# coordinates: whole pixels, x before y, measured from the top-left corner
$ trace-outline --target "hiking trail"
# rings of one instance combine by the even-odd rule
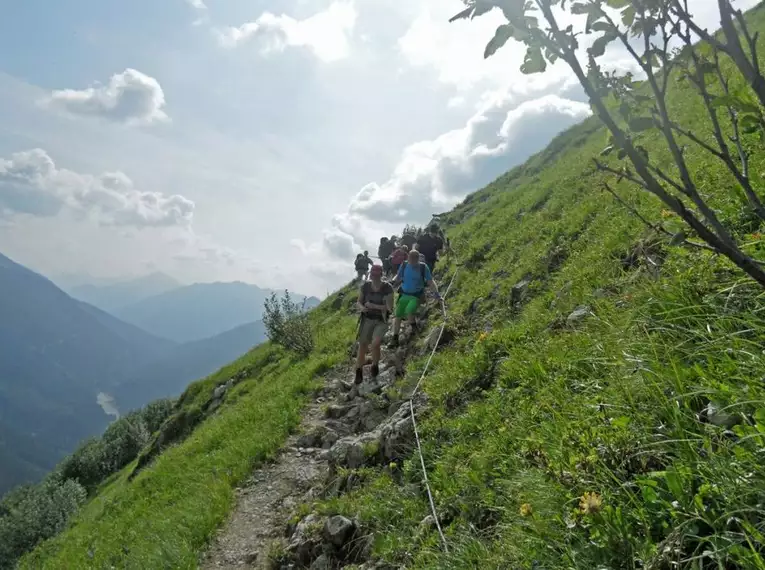
[[[313,512],[301,517],[297,506],[319,499],[339,495],[353,488],[357,481],[352,470],[363,466],[384,464],[408,457],[414,446],[414,430],[409,401],[386,390],[404,373],[404,364],[414,347],[413,333],[408,325],[402,325],[400,346],[394,350],[386,347],[391,332],[390,328],[384,339],[378,378],[371,378],[369,360],[364,367],[364,381],[356,386],[353,382],[353,366],[348,364],[336,368],[325,374],[323,387],[315,391],[305,409],[300,427],[288,439],[274,460],[259,467],[237,492],[237,505],[200,560],[202,570],[243,568],[327,570],[353,564],[367,570],[389,567],[369,560],[373,537],[365,532],[358,522],[339,515],[327,517]],[[421,393],[414,396],[412,408],[417,415],[424,409],[426,397]],[[440,342],[435,328],[424,340],[431,350]],[[419,327],[427,326],[427,314],[431,308],[425,304]]]

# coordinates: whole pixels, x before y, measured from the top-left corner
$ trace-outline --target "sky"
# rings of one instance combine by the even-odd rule
[[[531,77],[519,72],[525,49],[511,41],[491,59],[483,60],[483,48],[503,19],[497,10],[475,21],[447,22],[464,5],[458,0],[139,0],[128,2],[24,0],[15,4],[13,17],[0,19],[0,252],[50,277],[75,276],[80,280],[126,279],[161,270],[184,283],[238,280],[322,296],[353,277],[353,257],[363,248],[374,253],[380,236],[399,233],[406,223],[423,224],[542,148],[556,133],[589,116],[589,106],[569,72],[559,63]],[[714,28],[714,0],[692,0],[702,21]],[[608,52],[614,67],[624,64],[623,54]]]

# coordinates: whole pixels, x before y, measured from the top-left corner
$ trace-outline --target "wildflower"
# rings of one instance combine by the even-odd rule
[[[520,515],[524,517],[529,516],[533,513],[533,511],[532,507],[529,503],[525,503],[521,505],[520,510]]]
[[[751,238],[756,240],[760,240],[762,237],[761,233],[759,232],[755,232],[751,234]]]
[[[676,215],[675,214],[673,211],[665,209],[664,208],[661,212],[662,219],[663,218],[668,218]]]
[[[598,512],[602,505],[602,499],[600,495],[595,492],[585,492],[581,498],[579,506],[580,510],[583,514],[593,514]]]
[[[481,341],[485,340],[488,336],[488,333],[486,332],[482,332],[481,334],[480,332],[479,339],[477,340]]]

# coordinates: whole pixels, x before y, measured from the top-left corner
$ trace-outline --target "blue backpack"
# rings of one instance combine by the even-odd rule
[[[426,273],[426,263],[419,262],[420,271],[422,288],[412,295],[420,297],[424,294],[426,281],[427,280]],[[401,266],[400,270],[402,277],[402,279],[409,261],[405,261]],[[403,283],[398,288],[398,294],[404,294],[402,289]]]

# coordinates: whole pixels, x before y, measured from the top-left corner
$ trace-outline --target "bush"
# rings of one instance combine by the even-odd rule
[[[305,301],[301,304],[293,302],[288,291],[285,291],[285,295],[280,299],[273,292],[270,298],[265,301],[263,320],[269,340],[303,356],[309,355],[313,348],[313,338],[311,328],[305,308]]]
[[[18,558],[35,547],[39,542],[56,534],[64,528],[70,518],[85,501],[87,495],[85,489],[75,481],[65,480],[52,476],[38,485],[20,487],[9,493],[0,502],[0,569],[13,568]]]
[[[141,410],[133,411],[112,423],[100,438],[92,438],[81,445],[74,453],[63,460],[56,469],[61,479],[72,479],[77,481],[90,492],[105,479],[135,459],[143,447],[147,444],[151,434],[158,429],[172,411],[173,401],[168,399],[151,402]]]

